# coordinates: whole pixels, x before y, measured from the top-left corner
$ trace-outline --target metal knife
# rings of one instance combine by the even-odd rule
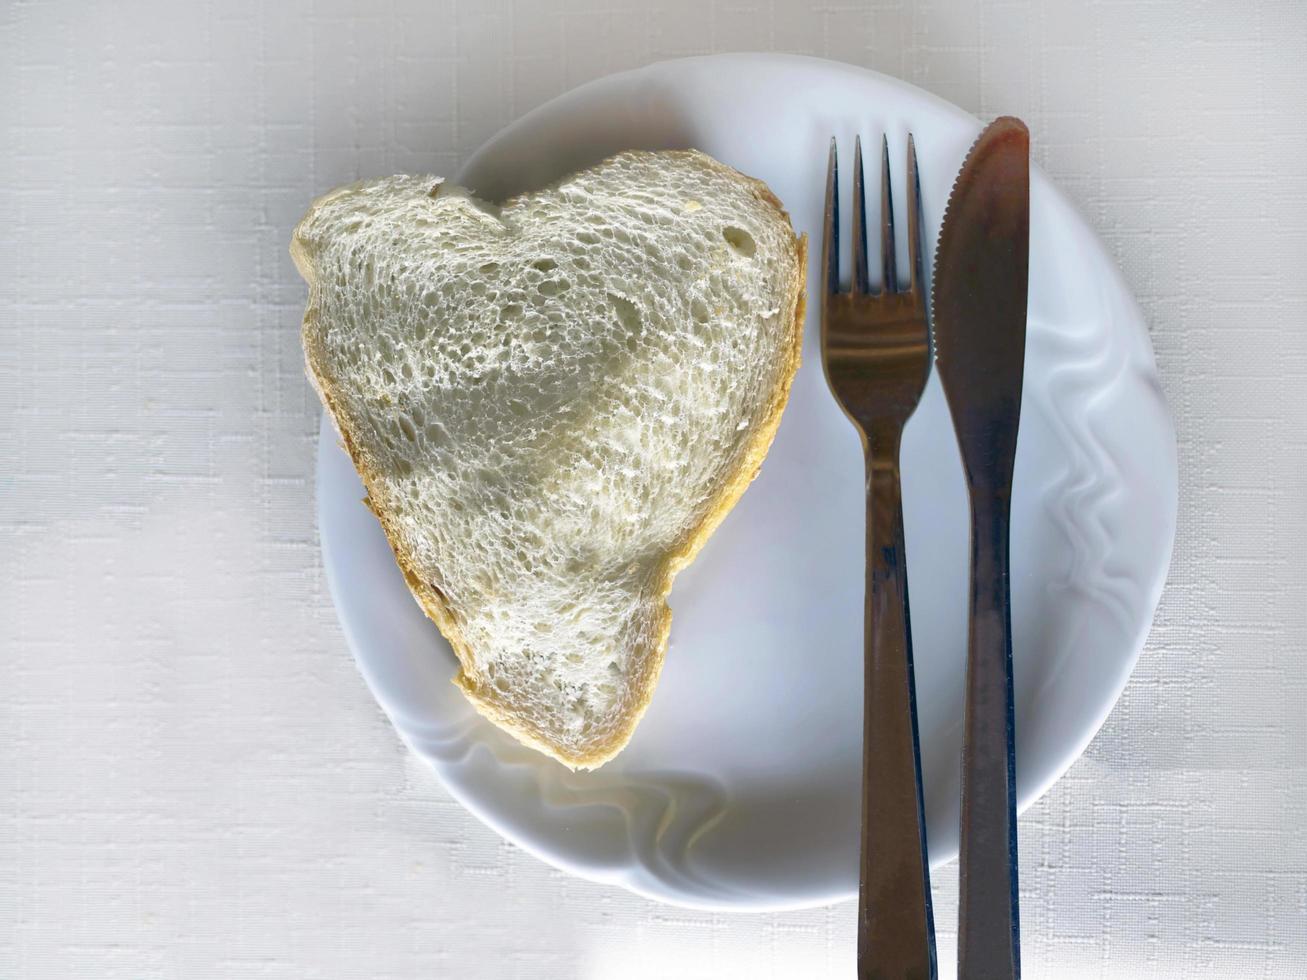
[[[971,503],[971,588],[962,767],[959,935],[959,977],[965,980],[1020,976],[1012,659],[1009,577],[1010,502],[1021,399],[1026,333],[1029,242],[1029,134],[1021,120],[1002,116],[985,129],[970,151],[953,188],[942,225],[933,273],[933,323],[937,364],[958,439]]]

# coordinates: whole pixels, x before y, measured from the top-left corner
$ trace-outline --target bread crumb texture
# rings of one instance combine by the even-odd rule
[[[775,431],[797,363],[801,338],[805,245],[766,186],[694,151],[624,153],[549,188],[493,207],[432,176],[397,176],[344,187],[317,200],[293,233],[292,255],[312,289],[302,331],[309,372],[338,427],[414,594],[452,644],[462,666],[456,681],[480,711],[524,741],[573,767],[596,767],[622,748],[647,705],[664,655],[670,621],[666,598],[673,579],[754,476]]]

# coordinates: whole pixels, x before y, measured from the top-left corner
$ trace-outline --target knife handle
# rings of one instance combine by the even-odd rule
[[[961,786],[961,836],[959,866],[959,980],[994,980],[1020,977],[1015,793],[1014,720],[1009,572],[1010,558],[1010,498],[1004,494],[972,494],[971,587]]]
[[[869,443],[866,455],[867,497],[864,633],[864,726],[858,952],[859,979],[881,978],[933,980],[937,974],[915,704],[899,464],[899,431]]]

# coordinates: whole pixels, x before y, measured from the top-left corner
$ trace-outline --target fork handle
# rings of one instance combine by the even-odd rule
[[[866,453],[867,486],[863,765],[858,947],[859,980],[933,980],[937,974],[915,704],[899,462],[900,429],[869,438]]]
[[[959,980],[993,980],[1020,976],[1012,654],[1009,577],[1009,537],[1010,501],[1007,496],[972,487],[971,595],[962,762],[959,879]]]

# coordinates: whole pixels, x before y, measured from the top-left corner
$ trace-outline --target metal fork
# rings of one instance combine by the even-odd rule
[[[822,345],[824,368],[832,392],[861,435],[865,455],[867,492],[862,820],[857,961],[859,978],[935,978],[936,962],[917,731],[902,513],[899,458],[903,427],[919,402],[928,376],[930,352],[922,255],[919,182],[914,143],[908,136],[908,233],[910,264],[908,289],[899,290],[895,260],[895,237],[887,138],[882,142],[881,239],[882,290],[873,293],[868,272],[861,138],[855,143],[851,290],[840,289],[838,177],[836,140],[830,146],[822,256]]]

